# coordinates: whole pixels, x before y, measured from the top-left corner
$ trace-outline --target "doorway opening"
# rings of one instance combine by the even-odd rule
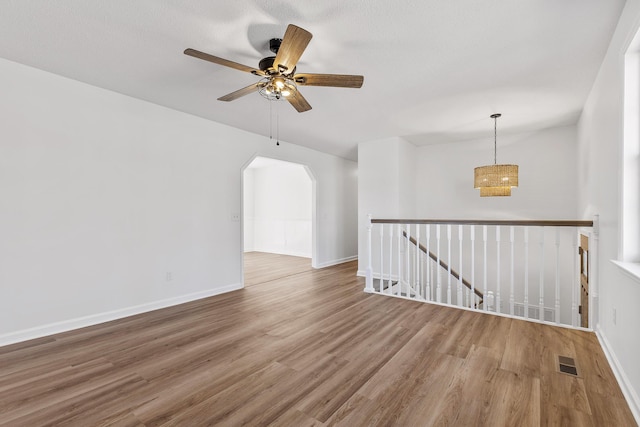
[[[243,282],[245,286],[253,285],[288,276],[311,269],[314,264],[315,244],[315,179],[307,166],[300,164],[264,157],[254,157],[242,171],[242,204]]]

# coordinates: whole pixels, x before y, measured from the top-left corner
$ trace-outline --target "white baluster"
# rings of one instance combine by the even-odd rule
[[[430,282],[432,285],[430,291],[430,301],[434,301],[435,299],[434,292],[435,294],[435,287],[433,284],[437,283],[436,282],[434,275],[435,275],[434,271],[438,270],[433,268],[435,263],[431,258],[430,263],[431,267],[430,272]]]
[[[380,271],[379,288],[379,292],[382,293],[383,292],[384,282],[384,253],[383,255],[384,247],[384,224],[380,224],[380,230],[379,234],[380,240]]]
[[[525,261],[524,272],[524,283],[525,287],[524,292],[524,315],[525,319],[529,318],[529,263],[529,227],[525,225],[524,230],[524,257]]]
[[[544,241],[544,228],[540,226],[540,242],[539,240],[540,247],[539,286],[539,305],[538,303],[539,311],[539,320],[544,320],[544,263],[545,265],[544,258],[545,254]]]
[[[410,297],[411,282],[410,257],[410,224],[406,224],[406,257],[405,261],[406,281],[406,297]]]
[[[483,272],[484,292],[485,300],[483,305],[485,311],[488,311],[488,294],[487,271],[487,227],[485,224],[483,227],[483,247],[484,251],[483,268]]]
[[[578,243],[580,238],[580,234],[576,228],[575,230],[576,232],[573,241],[573,268],[572,273],[570,276],[573,283],[572,287],[572,301],[571,310],[572,326],[575,327],[579,325],[578,318],[578,306],[577,301],[581,291],[581,283],[580,272],[577,261],[578,249]]]
[[[555,320],[556,324],[560,324],[560,260],[560,232],[559,227],[555,227],[555,239],[556,255],[555,278]]]
[[[394,225],[390,223],[389,232],[389,273],[388,288],[388,292],[386,293],[392,294],[392,290],[393,282],[392,284],[393,270],[393,245],[394,229]]]
[[[430,250],[430,228],[431,228],[430,224],[426,224],[426,246],[427,250],[426,267],[427,271],[426,278],[426,295],[428,301],[432,301],[432,294],[431,290],[432,286],[431,287],[432,281],[432,265],[430,255],[429,256]]]
[[[428,274],[428,266],[429,262],[428,251],[429,251],[428,244],[425,242],[426,253],[421,255],[424,260],[421,265],[421,276],[422,290],[422,294],[425,300],[428,300],[427,288]],[[425,225],[425,233],[428,225]]]
[[[511,254],[510,283],[510,294],[509,299],[510,315],[512,316],[514,315],[515,299],[514,291],[515,283],[514,273],[515,267],[514,268],[515,260],[514,254],[515,232],[515,227],[511,225],[510,230],[510,250]]]
[[[415,289],[421,299],[422,297],[421,287],[420,274],[420,253],[421,255],[420,246],[420,225],[416,223],[416,246],[415,253],[416,251],[415,264],[416,264],[415,271],[415,276],[416,280]]]
[[[475,225],[471,225],[470,228],[471,252],[471,295],[470,293],[472,304],[472,308],[477,309],[475,293],[475,234]]]
[[[463,288],[462,280],[463,276],[462,275],[463,268],[462,267],[462,252],[463,230],[463,226],[459,224],[458,229],[459,251],[459,267],[458,271],[459,273],[457,295],[457,304],[459,307],[463,306],[463,291],[462,286]]]
[[[367,218],[367,240],[368,244],[367,261],[366,275],[365,286],[364,292],[371,293],[374,291],[373,285],[372,268],[372,221],[372,215],[368,213]]]
[[[440,251],[440,224],[436,224],[436,247],[437,245],[436,258],[437,258],[435,267],[436,271],[436,301],[441,303],[441,284]]]
[[[451,224],[447,224],[447,260],[448,264],[447,273],[448,273],[447,280],[447,304],[451,305],[451,296],[452,298],[451,289],[451,266],[452,262],[451,257]]]
[[[496,265],[497,270],[496,283],[496,312],[501,314],[501,270],[500,239],[500,230],[501,230],[500,226],[496,226],[496,259],[497,267]]]
[[[423,255],[424,263],[423,261],[421,272],[422,270],[422,292],[424,297],[427,302],[428,300],[428,288],[427,284],[428,280],[428,272],[429,258],[427,254]],[[427,253],[428,251],[428,246],[427,248]]]
[[[426,300],[425,293],[425,273],[424,256],[423,252],[419,249],[418,254],[419,264],[419,292],[423,300]],[[422,229],[421,225],[418,225],[418,229]],[[420,234],[422,232],[418,231]]]
[[[397,280],[396,289],[396,293],[399,297],[401,294],[401,290],[402,268],[401,254],[402,242],[402,228],[401,224],[398,224],[397,227],[398,240],[397,249],[398,247],[397,256],[398,273]]]

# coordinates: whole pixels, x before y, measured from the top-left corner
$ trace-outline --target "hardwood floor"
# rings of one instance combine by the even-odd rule
[[[279,271],[278,277],[230,293],[79,330],[0,348],[0,426],[35,426],[54,425],[89,426],[107,425],[134,426],[272,425],[285,426],[444,426],[631,426],[635,423],[594,334],[364,293],[363,279],[355,277],[356,262],[318,270],[304,268],[287,272],[288,257],[265,257],[270,272]],[[557,372],[557,354],[575,358],[580,369],[578,378]],[[256,257],[253,268],[264,268]]]
[[[287,277],[293,275],[313,270],[310,258],[287,256],[276,254],[260,252],[248,252],[244,254],[244,271],[245,275],[244,279],[245,287]]]

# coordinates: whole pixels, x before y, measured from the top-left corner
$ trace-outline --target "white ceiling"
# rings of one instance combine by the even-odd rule
[[[1,0],[0,5],[0,57],[266,136],[270,133],[269,102],[254,93],[229,103],[217,101],[218,97],[257,81],[256,76],[183,55],[184,48],[192,48],[254,67],[262,57],[269,56],[268,39],[282,36],[289,22],[305,28],[314,36],[298,64],[298,72],[360,74],[366,76],[362,89],[303,87],[302,92],[314,109],[300,114],[285,102],[273,103],[279,115],[279,139],[355,160],[358,142],[401,136],[417,145],[493,136],[492,112],[504,114],[498,123],[499,133],[528,131],[575,123],[593,82],[625,0],[406,0],[402,1],[286,0],[135,0],[88,1],[84,0]]]

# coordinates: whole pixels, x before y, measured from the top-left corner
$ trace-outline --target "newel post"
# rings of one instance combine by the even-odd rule
[[[373,284],[372,269],[372,215],[368,213],[367,218],[367,256],[366,279],[366,284],[363,292],[372,293],[374,292]]]
[[[589,283],[589,292],[591,300],[589,303],[589,313],[590,319],[588,319],[589,327],[595,331],[599,322],[599,264],[598,260],[599,254],[599,233],[600,229],[599,218],[599,213],[593,216],[592,240],[589,244],[589,275],[588,279]]]

